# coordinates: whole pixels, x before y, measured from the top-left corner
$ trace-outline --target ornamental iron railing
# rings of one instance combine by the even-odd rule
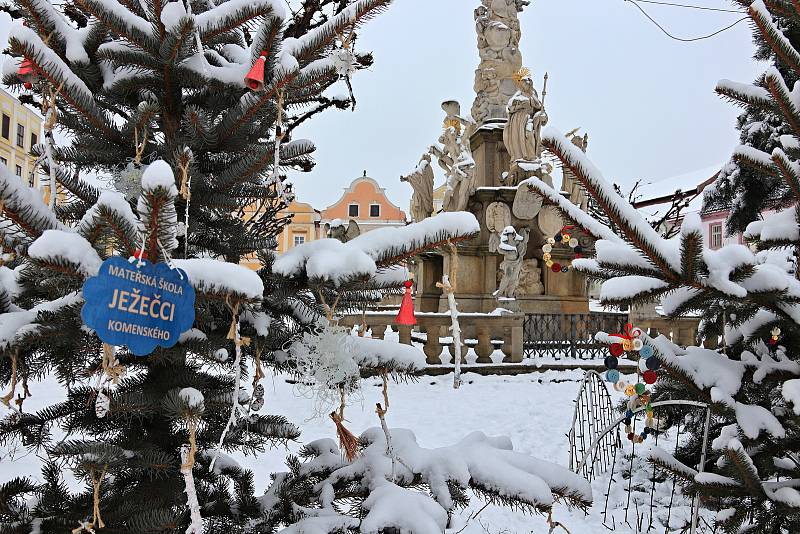
[[[607,345],[596,341],[593,336],[600,331],[609,333],[620,332],[628,320],[628,315],[624,313],[591,313],[587,314],[526,314],[523,327],[523,351],[526,358],[544,357],[558,359],[568,358],[585,360],[602,359],[607,356]]]

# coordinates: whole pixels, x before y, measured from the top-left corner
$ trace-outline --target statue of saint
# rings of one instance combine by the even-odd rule
[[[508,119],[503,132],[503,139],[512,163],[520,161],[534,161],[541,156],[543,149],[541,141],[541,129],[548,123],[548,117],[544,108],[533,85],[533,81],[528,70],[523,68],[514,77],[518,90],[508,103]]]
[[[431,146],[429,152],[436,157],[440,166],[445,172],[447,179],[447,186],[443,201],[443,211],[463,211],[467,206],[469,196],[475,191],[475,164],[469,146],[469,140],[465,137],[466,127],[471,125],[457,115],[460,109],[457,102],[448,101],[441,104],[446,113],[443,132],[438,141],[440,145]]]
[[[503,260],[500,265],[501,279],[498,289],[494,293],[495,297],[514,298],[520,281],[520,276],[529,239],[529,230],[523,229],[518,233],[512,226],[508,226],[503,231],[500,244],[497,249],[503,256]]]
[[[329,223],[328,232],[328,237],[331,238],[336,239],[342,242],[347,242],[360,235],[360,228],[356,221],[351,219],[348,222],[341,219],[335,219]]]
[[[411,214],[414,222],[419,222],[432,215],[433,211],[433,190],[434,176],[430,153],[423,154],[417,167],[412,173],[406,176],[401,176],[399,180],[407,182],[412,186],[413,191],[411,201]]]

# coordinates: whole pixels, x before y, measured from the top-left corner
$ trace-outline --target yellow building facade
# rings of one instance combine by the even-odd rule
[[[320,212],[314,209],[310,204],[292,201],[285,210],[281,211],[281,216],[293,215],[291,223],[284,228],[281,234],[277,236],[278,244],[276,251],[279,253],[283,253],[297,245],[324,237],[320,222],[321,219]]]
[[[0,87],[0,143],[0,164],[6,165],[10,172],[20,177],[25,183],[38,188],[41,175],[39,172],[34,172],[35,157],[31,155],[31,147],[42,140],[41,132],[43,119],[39,114],[21,103],[11,94]]]
[[[292,216],[291,221],[276,238],[277,242],[276,253],[281,254],[293,247],[306,242],[315,240],[325,236],[320,224],[320,213],[309,204],[292,201],[287,208],[279,212],[279,217]],[[255,270],[260,269],[261,265],[256,255],[252,254],[242,259],[240,264]],[[246,211],[246,215],[252,212]]]

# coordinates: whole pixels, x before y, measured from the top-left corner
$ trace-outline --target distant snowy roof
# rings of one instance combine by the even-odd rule
[[[702,208],[702,191],[713,182],[723,165],[720,164],[692,171],[679,175],[655,180],[643,181],[637,192],[637,200],[633,205],[649,217],[657,216],[662,211],[666,210],[672,204],[672,199],[679,190],[684,198],[688,198],[690,202],[686,212],[696,212]]]

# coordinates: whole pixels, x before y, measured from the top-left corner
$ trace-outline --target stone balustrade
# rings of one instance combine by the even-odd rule
[[[458,317],[463,339],[476,339],[477,343],[470,347],[465,342],[462,346],[462,363],[469,348],[473,348],[477,356],[477,363],[492,363],[490,356],[497,347],[505,354],[504,362],[517,363],[523,360],[523,316],[519,314],[511,315],[500,315],[481,313],[460,313]],[[440,356],[443,348],[441,338],[450,336],[449,328],[452,323],[450,313],[416,312],[417,325],[413,329],[426,334],[423,348],[428,364],[435,365],[441,364]],[[397,312],[373,312],[362,315],[351,315],[343,317],[339,320],[339,325],[353,327],[365,321],[374,338],[384,339],[387,329],[391,327],[398,330],[400,343],[411,344],[412,337],[412,326],[393,325]],[[455,358],[455,350],[453,344],[449,342],[448,346],[451,356]]]

